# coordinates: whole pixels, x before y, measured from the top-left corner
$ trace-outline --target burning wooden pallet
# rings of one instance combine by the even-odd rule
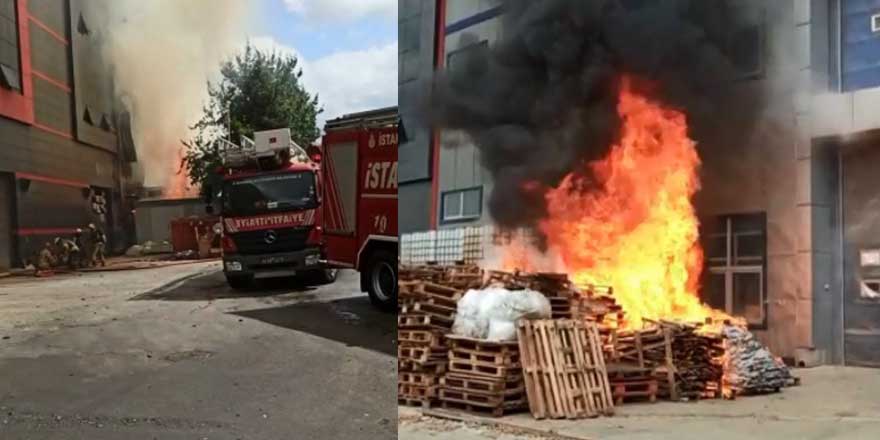
[[[401,266],[399,269],[399,278],[402,284],[417,282],[428,282],[459,290],[465,290],[473,288],[479,288],[483,283],[484,273],[478,266],[459,262],[454,265],[445,265],[429,264],[414,266]]]
[[[448,372],[440,381],[438,396],[441,405],[445,408],[495,416],[497,417],[526,407],[526,399],[518,346],[516,342],[493,342],[449,335]]]
[[[701,329],[701,324],[686,323],[662,320],[658,321],[647,321],[657,325],[669,332],[672,336],[671,350],[672,366],[675,382],[674,387],[661,382],[660,395],[671,397],[675,400],[683,398],[691,399],[712,398],[722,398],[722,383],[723,371],[722,358],[725,350],[722,336]]]
[[[530,410],[535,418],[581,418],[613,413],[613,401],[596,324],[575,320],[520,320],[517,325],[519,343],[525,375],[525,380]]]

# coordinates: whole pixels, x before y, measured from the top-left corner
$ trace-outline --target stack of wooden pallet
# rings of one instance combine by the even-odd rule
[[[675,400],[681,399],[722,398],[723,357],[725,349],[722,336],[705,330],[701,330],[701,324],[696,324],[661,320],[656,323],[672,335],[671,350],[671,361],[675,382],[673,386],[664,380],[660,380],[660,395],[669,397]],[[667,378],[666,368],[658,368],[655,374]]]
[[[428,282],[416,281],[401,281],[399,286],[398,341],[398,399],[400,403],[427,406],[437,398],[437,388],[448,363],[448,347],[444,337],[450,331],[454,318],[457,301],[461,296],[460,290]]]
[[[723,339],[719,336],[702,333],[696,333],[696,328],[689,328],[676,335],[672,348],[673,360],[676,370],[677,387],[680,397],[686,397],[690,399],[709,398],[722,398],[723,363],[721,359],[724,353]]]
[[[483,284],[483,272],[478,266],[461,262],[451,265],[438,265],[434,263],[430,263],[422,265],[401,265],[399,269],[399,279],[403,282],[429,282],[461,290],[465,290],[473,288],[480,288]]]
[[[522,320],[517,323],[518,338],[524,371],[529,407],[533,416],[538,419],[548,418],[581,418],[613,413],[613,401],[596,324],[577,320]]]
[[[612,287],[590,284],[577,285],[581,293],[577,301],[573,306],[575,316],[584,319],[597,323],[602,334],[610,334],[609,329],[618,328],[622,328],[626,326],[625,313],[614,297]]]
[[[660,383],[653,386],[655,393],[650,394],[650,401],[654,403],[658,386],[662,388],[661,396],[669,397],[674,400],[678,399],[672,350],[674,332],[669,328],[656,325],[650,325],[642,329],[630,330],[616,330],[610,334],[610,343],[606,344],[606,358],[611,363],[631,369],[624,374],[616,376],[617,382],[622,382],[625,377],[630,378],[637,375],[632,373],[632,369],[648,372],[647,376]],[[640,383],[650,379],[642,378]],[[616,377],[611,376],[612,384]]]
[[[435,263],[428,263],[423,265],[400,265],[398,270],[399,278],[402,281],[440,282],[440,281],[446,272],[445,266],[442,266]]]
[[[445,408],[491,415],[497,417],[525,408],[527,404],[520,359],[519,348],[516,342],[492,342],[451,335],[447,335],[449,346],[449,360],[447,372],[440,380],[439,395],[440,404]]]
[[[626,402],[631,402],[635,400],[646,400],[652,403],[656,401],[658,394],[659,382],[657,377],[655,376],[654,369],[649,367],[643,368],[630,364],[623,364],[609,363],[607,367],[611,389],[616,405],[620,405]]]

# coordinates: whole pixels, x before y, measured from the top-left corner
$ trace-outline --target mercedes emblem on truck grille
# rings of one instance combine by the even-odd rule
[[[270,230],[265,233],[264,240],[267,244],[274,244],[277,240],[278,239],[277,234],[274,230]]]

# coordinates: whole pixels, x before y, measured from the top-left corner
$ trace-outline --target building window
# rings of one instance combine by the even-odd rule
[[[446,60],[446,69],[451,72],[455,72],[457,69],[461,69],[470,64],[475,60],[480,59],[487,56],[488,48],[488,41],[483,41],[468,45],[449,53]]]
[[[81,35],[88,36],[91,32],[81,12],[78,19],[77,30],[77,32]]]
[[[442,194],[442,222],[448,222],[467,221],[481,218],[482,206],[482,187],[476,187],[461,190],[447,191]]]
[[[841,1],[839,24],[840,69],[841,91],[850,92],[863,89],[880,87],[880,12],[877,1]]]
[[[744,214],[719,217],[716,222],[709,222],[708,229],[704,234],[707,271],[703,286],[703,298],[706,303],[714,308],[725,311],[729,314],[745,318],[751,327],[762,328],[766,327],[766,220],[765,214]]]
[[[19,39],[16,5],[15,0],[0,0],[0,88],[19,91],[22,90],[20,74]]]
[[[740,75],[744,78],[753,78],[762,76],[764,72],[765,40],[765,21],[763,8],[754,7],[747,10],[738,12],[738,14],[746,16],[745,20],[736,26],[728,29],[723,50]]]

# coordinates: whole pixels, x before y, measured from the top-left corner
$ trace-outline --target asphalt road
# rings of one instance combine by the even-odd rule
[[[0,285],[0,309],[16,311],[0,327],[0,439],[93,439],[397,439],[395,324],[394,315],[376,311],[358,290],[357,274],[345,271],[335,285],[306,287],[291,279],[268,282],[246,293],[229,290],[215,265],[180,269],[155,269],[35,281],[24,284]]]

